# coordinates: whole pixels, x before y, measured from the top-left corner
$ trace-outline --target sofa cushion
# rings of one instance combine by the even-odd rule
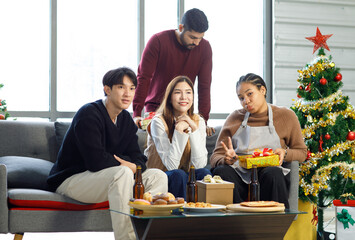
[[[211,168],[210,163],[210,158],[213,153],[216,143],[218,137],[222,127],[220,126],[214,127],[215,129],[215,134],[214,132],[211,136],[207,136],[206,139],[206,146],[208,153],[208,162],[206,168],[210,169]]]
[[[71,122],[61,122],[57,121],[54,123],[55,129],[55,131],[57,143],[59,147],[61,146],[65,135],[67,131],[71,124]]]
[[[45,160],[34,158],[29,157],[13,156],[4,156],[0,158],[0,163],[6,165],[7,170],[8,188],[32,188],[46,190],[48,189],[47,178],[52,167],[53,163]]]
[[[8,193],[9,203],[12,205],[11,208],[38,208],[47,209],[70,210],[88,210],[108,208],[109,204],[108,201],[97,203],[89,204],[80,202],[72,199],[63,195],[47,191],[34,189],[9,189]]]
[[[138,144],[142,153],[144,153],[145,148],[146,150],[147,144],[147,131],[140,129],[138,129],[136,133],[138,137]]]

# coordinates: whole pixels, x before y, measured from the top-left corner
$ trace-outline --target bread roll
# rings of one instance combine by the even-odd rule
[[[152,203],[154,204],[152,205],[167,205],[167,201],[163,199],[158,199]]]
[[[133,203],[135,204],[142,205],[151,205],[149,201],[142,199],[135,199]]]
[[[152,202],[153,198],[152,200],[152,194],[149,192],[145,192],[143,195],[143,199],[148,201],[151,202]]]
[[[169,201],[174,200],[175,200],[175,197],[172,193],[168,192],[167,194],[169,198],[168,199]]]

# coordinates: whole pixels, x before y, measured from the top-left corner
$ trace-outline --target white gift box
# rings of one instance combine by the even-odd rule
[[[351,225],[350,222],[348,224],[349,228],[344,228],[344,224],[337,218],[338,213],[341,214],[343,209],[346,209],[354,221],[355,221],[355,206],[348,206],[345,205],[341,206],[336,206],[336,239],[343,240],[353,240],[355,237],[355,224]]]

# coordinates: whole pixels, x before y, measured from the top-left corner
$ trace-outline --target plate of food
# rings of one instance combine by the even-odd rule
[[[160,193],[153,196],[150,192],[146,192],[143,196],[143,199],[132,199],[128,204],[135,209],[142,210],[143,210],[143,215],[170,215],[172,210],[179,208],[183,206],[185,202],[183,198],[175,197],[173,194],[169,193]]]
[[[129,205],[134,208],[139,210],[143,210],[143,215],[170,215],[172,210],[182,207],[184,205],[183,203],[179,204],[175,204],[159,205],[153,205],[149,204],[149,205],[142,204],[135,202],[129,202]],[[138,200],[137,198],[136,202]]]
[[[222,210],[226,209],[226,207],[225,205],[213,204],[201,202],[195,202],[197,203],[188,202],[190,203],[186,203],[183,208],[185,210],[183,211],[191,212],[206,213],[215,212],[219,212],[217,211]]]
[[[249,202],[244,202],[237,204],[230,204],[226,206],[227,210],[231,211],[240,212],[278,212],[286,210],[284,204],[273,201],[251,201]]]

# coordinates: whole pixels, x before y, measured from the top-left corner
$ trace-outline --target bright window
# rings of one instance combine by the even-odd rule
[[[263,77],[263,1],[259,0],[240,1],[230,0],[217,1],[205,0],[185,0],[185,10],[193,8],[198,8],[206,13],[209,23],[209,28],[205,35],[205,39],[209,41],[211,45],[213,53],[213,64],[211,94],[211,113],[229,113],[241,107],[236,94],[236,83],[240,76],[244,75],[250,72],[257,74]]]
[[[60,0],[58,3],[58,44],[57,97],[57,101],[58,111],[76,111],[84,104],[104,97],[102,79],[105,73],[110,70],[118,67],[125,66],[129,67],[136,72],[137,64],[137,1],[100,0]]]
[[[145,44],[150,39],[153,34],[166,30],[172,29],[176,29],[178,24],[177,13],[177,1],[168,0],[170,1],[164,0],[145,0]]]
[[[138,8],[140,0],[121,1],[113,0],[54,0],[50,1],[36,0],[0,1],[0,31],[2,35],[0,39],[0,83],[5,84],[0,93],[0,98],[6,99],[9,111],[15,113],[16,117],[38,117],[55,119],[60,118],[70,118],[83,104],[103,98],[102,77],[107,71],[121,66],[128,66],[136,72],[139,62],[141,49],[139,47],[147,42],[154,33],[178,27],[179,4],[183,4],[185,11],[195,7],[204,11],[208,18],[210,27],[205,36],[212,46],[213,54],[213,63],[211,97],[212,102],[211,117],[219,115],[220,120],[225,115],[240,107],[235,91],[235,84],[241,75],[252,72],[263,76],[263,0],[240,1],[230,0],[217,1],[213,0],[145,0],[142,8]],[[52,77],[51,60],[56,60],[56,75]],[[56,13],[57,19],[51,24],[51,10]],[[50,41],[54,41],[56,48],[51,51]],[[51,81],[56,82],[56,88],[50,85]],[[56,91],[56,99],[49,94]],[[137,20],[145,21],[140,25]],[[51,98],[56,104],[51,104]],[[133,111],[131,106],[128,110]]]
[[[1,35],[0,40],[0,83],[5,84],[0,93],[1,98],[6,100],[8,110],[15,111],[49,111],[49,35],[49,1],[33,0],[35,1],[21,0],[14,1],[0,1],[0,31]]]

